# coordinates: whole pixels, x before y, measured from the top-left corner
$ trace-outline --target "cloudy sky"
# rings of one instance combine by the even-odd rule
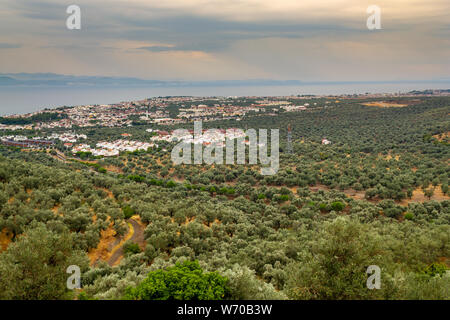
[[[165,80],[292,79],[308,81],[411,80],[450,79],[450,0],[196,0],[0,0],[0,73],[37,72],[84,75],[125,76]],[[74,3],[81,8],[82,30],[67,30],[66,25],[66,8]],[[381,8],[382,30],[369,31],[366,26],[367,7],[374,4]]]

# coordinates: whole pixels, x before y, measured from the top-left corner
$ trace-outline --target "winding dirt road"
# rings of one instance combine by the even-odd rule
[[[128,232],[126,236],[111,250],[110,256],[107,262],[111,266],[117,265],[121,260],[124,254],[123,250],[123,246],[126,241],[130,240],[135,243],[139,243],[141,250],[144,242],[144,227],[141,223],[135,220],[139,218],[132,217],[127,221],[128,227]]]

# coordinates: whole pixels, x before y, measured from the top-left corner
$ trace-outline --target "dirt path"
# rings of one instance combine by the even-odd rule
[[[141,223],[137,221],[138,218],[133,217],[128,220],[128,226],[129,230],[127,234],[111,251],[110,257],[107,262],[110,266],[114,266],[118,264],[121,260],[124,254],[123,250],[123,246],[126,241],[130,240],[141,245],[142,247],[144,240],[144,228]]]

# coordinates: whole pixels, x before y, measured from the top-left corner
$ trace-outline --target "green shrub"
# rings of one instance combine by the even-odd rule
[[[130,218],[135,214],[135,210],[128,205],[127,205],[122,208],[122,209],[124,216],[125,219],[129,219]]]
[[[138,244],[131,241],[126,241],[124,245],[123,246],[123,250],[124,254],[134,254],[142,252]]]
[[[176,186],[177,185],[176,182],[172,181],[168,181],[166,184],[166,187],[171,188]]]
[[[218,192],[220,194],[226,194],[228,190],[226,187],[222,187],[224,188],[220,188]]]
[[[228,188],[227,190],[227,194],[230,195],[236,194],[234,193],[236,192],[234,188]]]
[[[136,182],[143,182],[145,181],[145,177],[137,175],[129,175],[128,178],[129,179]]]
[[[124,298],[132,300],[222,300],[228,293],[227,283],[228,279],[220,275],[216,272],[205,273],[197,262],[186,261],[182,264],[178,263],[175,266],[150,272],[145,280],[144,280],[135,288],[128,287]]]
[[[289,200],[289,196],[284,194],[282,195],[276,195],[276,197],[274,197],[276,201],[277,200],[279,202],[284,202]]]
[[[331,204],[331,209],[335,211],[342,211],[345,207],[345,206],[342,202],[338,201],[336,201]]]
[[[431,277],[433,277],[437,275],[439,275],[441,276],[445,274],[448,268],[447,267],[444,263],[437,263],[435,262],[428,266],[423,270],[423,273]]]
[[[83,291],[79,293],[77,297],[78,300],[98,300],[96,299],[95,299],[88,295],[86,292]]]
[[[402,209],[397,207],[392,207],[390,208],[386,208],[384,211],[385,216],[387,217],[394,218],[398,218],[400,217],[402,213]]]
[[[404,217],[406,220],[413,220],[414,218],[414,214],[410,212],[407,212]]]

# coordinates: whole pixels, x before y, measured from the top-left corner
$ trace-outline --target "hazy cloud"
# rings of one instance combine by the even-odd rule
[[[206,79],[244,79],[267,77],[281,79],[320,80],[357,80],[441,78],[450,75],[450,48],[448,16],[450,0],[376,0],[382,11],[382,30],[372,32],[366,29],[366,8],[373,3],[367,0],[175,0],[166,1],[155,0],[3,0],[0,15],[0,49],[11,49],[0,51],[0,72],[48,72],[96,75],[135,76],[147,78]],[[66,7],[72,4],[80,5],[82,14],[82,29],[75,31],[65,29]]]
[[[0,43],[0,49],[10,49],[19,48],[22,46],[18,44],[6,43]]]

